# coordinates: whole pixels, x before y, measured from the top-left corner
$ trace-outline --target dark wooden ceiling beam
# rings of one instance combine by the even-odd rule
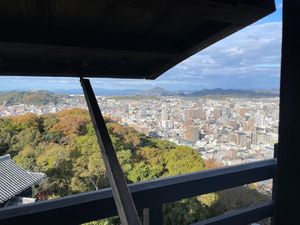
[[[274,5],[274,1],[270,0],[184,0],[186,1],[178,0],[155,0],[149,1],[131,0],[128,0],[124,1],[120,1],[116,3],[120,4],[124,6],[130,6],[138,8],[153,8],[158,9],[166,8],[183,10],[190,9],[195,9],[193,10],[199,9],[202,7],[209,5],[216,7],[216,6],[223,7],[225,6],[234,8],[238,6],[250,5],[252,6],[254,5],[260,7],[265,7],[266,9],[273,5]],[[103,2],[109,4],[113,4],[117,2],[112,0],[111,0],[92,0],[94,1]]]
[[[170,52],[154,52],[147,49],[141,49],[131,50],[124,47],[124,50],[107,46],[98,46],[98,49],[85,47],[86,48],[78,47],[73,47],[69,46],[65,47],[44,45],[40,44],[9,43],[3,42],[0,41],[1,48],[0,49],[0,55],[3,55],[2,60],[5,60],[5,55],[13,53],[19,55],[26,54],[26,51],[30,51],[32,55],[39,55],[43,58],[46,54],[48,58],[52,55],[48,52],[55,52],[56,57],[60,56],[66,58],[70,60],[77,60],[81,58],[90,61],[94,59],[115,57],[120,59],[129,57],[133,58],[142,59],[159,59],[163,60],[172,58],[173,57],[177,57],[180,53]],[[110,62],[114,64],[117,62]]]
[[[181,53],[181,50],[176,47],[178,43],[176,41],[168,40],[165,41],[161,40],[157,41],[153,40],[141,39],[125,37],[124,38],[106,37],[98,37],[94,35],[90,35],[86,34],[70,32],[44,32],[32,31],[28,30],[25,32],[21,30],[19,31],[5,30],[1,32],[0,38],[1,46],[6,42],[11,43],[36,44],[53,46],[74,47],[86,48],[86,49],[90,48],[96,50],[102,50],[135,52],[159,54],[166,54],[168,55]]]
[[[2,60],[0,65],[1,69],[1,74],[7,75],[30,76],[42,76],[40,75],[51,77],[81,77],[83,73],[88,77],[94,77],[98,73],[101,68],[101,77],[106,78],[120,78],[121,75],[122,78],[143,79],[145,76],[145,68],[136,66],[128,67],[124,68],[120,66],[120,68],[113,65],[101,64],[99,61],[99,65],[95,66],[79,66],[78,64],[74,63],[58,65],[56,64],[50,64],[45,65],[41,63],[24,63],[22,64],[18,62],[6,62]]]
[[[265,1],[257,0],[250,1],[248,0],[184,0],[186,1],[178,0],[155,0],[149,1],[131,0],[120,2],[117,3],[129,7],[155,11],[165,9],[163,10],[168,10],[173,13],[179,12],[181,13],[188,12],[188,14],[196,14],[201,19],[220,22],[229,23],[240,25],[244,25],[254,16],[261,16],[266,14],[266,11],[271,12],[275,10],[275,3],[271,0],[263,0]]]

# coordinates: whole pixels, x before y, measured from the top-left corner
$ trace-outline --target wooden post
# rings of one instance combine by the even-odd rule
[[[160,205],[153,207],[144,209],[143,212],[143,225],[162,225],[163,223],[163,212],[162,205]]]
[[[273,179],[272,186],[272,200],[276,205],[277,190],[278,182],[277,178],[278,174],[278,166],[276,169],[275,175]],[[277,143],[275,144],[274,145],[274,159],[276,159],[277,161],[278,155],[278,143]],[[275,225],[275,216],[274,214],[271,218],[271,225]]]
[[[274,214],[273,224],[278,225],[296,225],[300,224],[299,217],[299,210],[300,198],[298,181],[299,183],[300,165],[300,151],[299,147],[300,143],[300,0],[283,0],[283,30],[282,53],[281,78],[280,95],[280,115],[279,134],[278,157],[278,171],[277,182],[275,216]]]
[[[138,214],[133,201],[132,197],[130,193],[124,176],[121,167],[119,163],[109,135],[107,129],[104,119],[102,115],[94,93],[89,80],[81,78],[81,82],[88,107],[95,131],[100,148],[107,171],[109,179],[117,209],[122,225],[141,225]]]

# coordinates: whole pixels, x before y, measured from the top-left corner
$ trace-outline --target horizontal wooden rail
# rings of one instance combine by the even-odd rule
[[[227,213],[223,215],[211,218],[204,221],[198,222],[191,225],[244,225],[259,221],[259,220],[270,217],[273,215],[274,209],[274,204],[273,202],[269,202],[257,206],[253,206],[242,209]]]
[[[274,159],[260,161],[228,167],[203,171],[194,173],[139,183],[129,185],[129,189],[131,193],[136,206],[139,210],[186,198],[197,196],[203,194],[214,192],[255,182],[273,178],[276,171],[277,161]],[[52,200],[44,201],[36,203],[8,208],[0,209],[0,225],[16,225],[20,224],[25,225],[40,225],[42,220],[43,225],[51,225],[78,224],[94,220],[105,218],[116,215],[117,213],[111,189],[107,188],[102,190],[74,195]]]

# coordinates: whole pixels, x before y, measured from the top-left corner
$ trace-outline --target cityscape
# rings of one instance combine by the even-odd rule
[[[272,158],[274,153],[274,144],[277,143],[278,137],[279,105],[279,97],[266,97],[218,96],[191,97],[171,96],[137,96],[117,97],[97,96],[98,103],[104,115],[123,125],[132,127],[148,136],[168,140],[177,144],[190,146],[198,150],[201,155],[205,160],[212,159],[224,165],[233,165],[265,159]],[[40,114],[54,113],[65,109],[74,108],[87,108],[83,95],[66,95],[59,104],[35,105],[23,104],[9,105],[4,101],[0,109],[0,117],[20,115],[28,113]]]

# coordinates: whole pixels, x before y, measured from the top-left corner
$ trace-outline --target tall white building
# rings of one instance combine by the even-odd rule
[[[168,119],[168,113],[166,109],[163,109],[161,113],[161,120],[163,121],[167,121]]]

